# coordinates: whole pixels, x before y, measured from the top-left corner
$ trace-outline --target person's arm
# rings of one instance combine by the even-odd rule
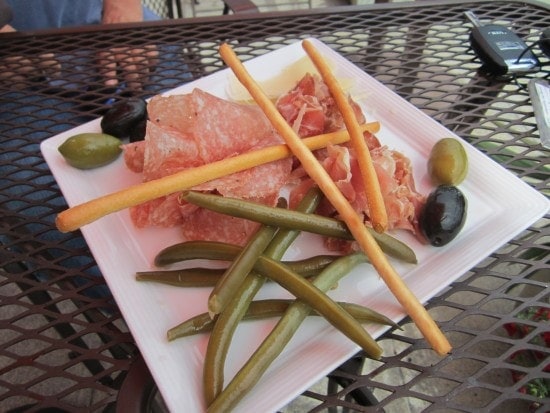
[[[121,79],[119,79],[120,75],[124,80],[128,88],[137,90],[142,87],[142,82],[155,67],[158,55],[158,51],[154,45],[148,45],[144,47],[116,47],[106,51],[100,52],[98,56],[99,70],[105,80],[105,84],[111,86],[117,85]],[[140,0],[103,0],[103,16],[102,21],[104,24],[138,22],[143,21],[143,8]]]
[[[5,0],[0,0],[0,32],[14,31],[14,30],[9,24],[13,17],[12,10]]]
[[[104,24],[115,23],[138,22],[143,21],[143,12],[142,5],[140,0],[103,0],[103,10],[102,21]]]
[[[3,25],[5,26],[0,27],[0,33],[8,32],[12,32],[16,31],[11,25],[7,24]]]
[[[52,53],[43,53],[36,56],[12,55],[0,57],[0,83],[7,82],[13,89],[23,88],[28,86],[28,80],[37,77],[50,77],[57,76],[61,68],[61,66]],[[0,33],[17,31],[9,24],[13,17],[13,12],[11,8],[5,0],[0,0]]]

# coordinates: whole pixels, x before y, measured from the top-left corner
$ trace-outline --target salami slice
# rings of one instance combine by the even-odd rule
[[[218,98],[199,89],[195,89],[192,94],[193,102],[197,116],[197,120],[194,125],[193,132],[199,151],[199,155],[205,163],[214,161],[245,152],[257,146],[264,141],[272,142],[275,133],[270,123],[259,107],[232,102]]]
[[[202,165],[203,163],[199,157],[198,149],[194,137],[191,135],[169,127],[162,127],[152,122],[148,122],[146,132],[145,141],[144,160],[143,177],[144,181],[155,179],[172,174],[186,168]]]
[[[144,165],[144,161],[145,141],[138,141],[136,142],[130,143],[122,145],[124,161],[128,169],[134,172],[139,173],[143,172]]]
[[[142,172],[144,181],[156,179],[189,168],[195,167],[262,147],[282,142],[261,110],[256,106],[226,101],[196,88],[189,94],[164,97],[158,96],[152,99],[148,107],[149,119],[144,142],[125,146],[125,162],[130,169]],[[180,205],[177,201],[178,193],[131,208],[131,218],[137,227],[182,225],[185,239],[220,239],[244,242],[258,225],[199,210],[189,205]],[[194,190],[214,191],[223,195],[258,200],[272,205],[287,180],[292,168],[292,159],[285,159],[256,167],[202,184]]]
[[[260,224],[247,220],[217,213],[207,210],[201,208],[183,218],[182,227],[182,233],[184,240],[196,240],[217,241],[229,243],[237,245],[245,245],[252,234],[258,230]]]

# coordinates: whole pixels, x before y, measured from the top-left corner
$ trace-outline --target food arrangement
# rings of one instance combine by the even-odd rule
[[[182,242],[179,228],[135,228],[127,211],[116,214],[112,213],[166,194],[176,187],[189,188],[249,167],[264,157],[279,159],[289,155],[288,147],[283,144],[256,150],[148,182],[139,182],[140,175],[129,171],[121,158],[104,167],[81,171],[66,165],[56,149],[69,137],[80,132],[100,132],[99,120],[44,141],[42,150],[71,208],[60,222],[63,232],[81,228],[168,405],[175,411],[186,409],[200,411],[204,409],[202,384],[197,381],[201,375],[206,334],[197,334],[169,342],[166,338],[166,331],[207,309],[209,288],[179,288],[135,281],[135,273],[150,269],[155,256],[164,248]],[[466,147],[471,169],[460,187],[468,197],[470,214],[459,238],[441,249],[434,248],[408,231],[390,231],[415,249],[419,264],[408,264],[392,258],[392,262],[418,297],[424,301],[490,252],[488,246],[498,244],[523,228],[541,208],[532,191],[470,147]],[[413,162],[422,194],[427,194],[436,186],[428,182],[425,169],[430,150],[442,136],[452,136],[451,132],[419,112],[320,42],[314,42],[330,60],[339,80],[360,85],[351,94],[358,99],[367,118],[381,120],[365,125],[384,142],[402,150]],[[237,404],[236,411],[277,410],[334,366],[348,358],[357,350],[350,341],[311,316],[297,331],[281,355],[275,359],[269,373],[256,383],[253,391]],[[335,299],[367,305],[397,321],[404,316],[401,305],[395,303],[386,286],[368,264],[359,264],[329,292]],[[260,345],[266,325],[272,327],[272,319],[240,324],[226,361],[226,373],[230,378],[246,363],[249,349]],[[284,70],[304,58],[298,43],[247,62],[247,66],[263,83],[266,74],[277,77],[278,70]],[[235,95],[226,93],[231,73],[225,70],[176,89],[170,95],[187,94],[198,88],[228,99]],[[327,249],[304,232],[291,246],[283,260],[300,261],[302,257],[314,256]],[[338,132],[302,139],[316,151],[330,140],[337,144],[350,139]],[[265,282],[257,298],[288,297],[272,282]],[[521,205],[520,223],[506,219],[507,226],[492,224],[511,214],[519,197]],[[378,336],[384,329],[368,323],[367,330]],[[511,199],[505,195],[510,188],[522,196]],[[523,206],[528,199],[539,209]],[[173,282],[176,276],[163,274]]]
[[[303,46],[322,77],[306,73],[292,90],[280,96],[275,105],[248,74],[230,47],[222,44],[220,54],[252,96],[258,106],[228,102],[197,89],[186,95],[153,98],[149,103],[133,99],[116,103],[101,121],[102,133],[94,138],[112,141],[110,133],[131,141],[123,146],[125,164],[132,171],[142,174],[144,182],[152,182],[238,155],[281,144],[281,135],[289,150],[280,159],[251,165],[235,173],[204,180],[190,192],[171,188],[160,196],[129,204],[132,221],[137,227],[182,225],[184,240],[214,242],[213,249],[242,248],[233,254],[231,265],[220,273],[205,268],[139,273],[136,279],[190,286],[214,285],[208,303],[209,313],[199,315],[167,331],[170,339],[207,330],[210,336],[205,358],[203,377],[204,393],[209,412],[231,410],[261,376],[311,310],[320,314],[374,358],[380,358],[381,349],[356,319],[345,308],[352,304],[337,304],[324,293],[360,261],[371,262],[439,354],[449,353],[451,347],[436,325],[385,258],[386,253],[408,262],[417,261],[413,250],[384,233],[389,228],[405,227],[415,233],[420,229],[433,246],[445,244],[454,238],[464,223],[466,203],[449,227],[445,215],[464,197],[448,195],[450,188],[438,187],[424,207],[424,197],[416,191],[411,169],[405,156],[382,146],[364,124],[365,118],[358,105],[343,90],[324,59],[310,42],[304,40]],[[248,362],[225,389],[224,379],[225,358],[234,332],[253,304],[252,300],[267,278],[275,280],[299,300],[286,304],[279,323]],[[317,269],[313,279],[307,280],[279,261],[301,230],[311,230],[312,221],[338,226],[349,242],[331,244],[340,254],[351,248],[364,252],[343,256],[323,257],[332,260],[323,268]],[[434,181],[460,182],[466,177],[467,157],[457,141],[445,139],[434,146],[427,166]],[[118,153],[103,150],[83,152],[80,163],[64,149],[83,135],[70,137],[59,149],[68,162],[77,167],[101,166],[115,159]],[[351,142],[344,146],[327,142],[327,148],[314,154],[302,138],[336,132],[346,127]],[[187,259],[174,252],[188,246],[177,245],[161,251],[155,260],[157,266]],[[301,168],[302,176],[293,183],[290,199],[298,211],[288,213],[285,209],[287,201],[279,197],[282,187],[292,182],[291,175]],[[391,320],[372,310],[362,308],[369,314],[368,320],[391,324]],[[312,217],[323,198],[327,201],[323,212],[340,218]],[[386,211],[393,203],[399,203],[397,214]],[[254,189],[242,189],[244,182],[256,182]],[[207,273],[215,276],[215,281],[200,280]],[[63,219],[60,215],[57,227],[64,229]],[[386,153],[384,161],[378,161],[381,151]],[[216,192],[213,197],[197,191]],[[273,315],[273,309],[264,310],[263,314]],[[301,163],[295,168],[292,156]],[[393,167],[384,166],[389,158]],[[382,192],[382,185],[391,188]]]
[[[323,316],[374,358],[380,358],[381,350],[374,340],[350,313],[322,292],[330,288],[360,260],[370,260],[440,354],[448,352],[451,348],[421,305],[402,282],[387,261],[373,234],[384,233],[388,227],[388,216],[380,182],[382,172],[377,173],[370,152],[381,147],[375,138],[360,127],[365,119],[358,106],[343,91],[324,60],[310,42],[304,42],[304,48],[321,74],[322,80],[308,73],[292,90],[279,98],[275,107],[251,78],[227,45],[222,45],[219,52],[249,91],[266,116],[265,121],[256,107],[228,104],[199,90],[188,95],[154,98],[148,107],[138,100],[118,102],[101,121],[102,134],[83,136],[93,142],[89,151],[83,151],[81,160],[67,149],[84,135],[70,137],[58,150],[75,167],[88,168],[108,163],[119,154],[109,149],[117,139],[109,136],[130,137],[130,143],[124,146],[126,166],[150,181],[254,149],[280,143],[274,130],[284,137],[286,143],[305,171],[306,183],[313,195],[305,195],[298,205],[305,215],[303,222],[310,223],[307,213],[315,212],[319,204],[320,187],[337,214],[344,218],[341,223],[348,235],[367,255],[357,254],[336,258],[311,281],[306,280],[278,261],[301,229],[300,225],[286,223],[285,219],[273,219],[283,205],[264,214],[272,220],[254,219],[264,226],[246,224],[272,203],[290,179],[292,167],[291,157],[267,164],[269,168],[265,173],[260,165],[252,167],[254,177],[269,175],[268,186],[242,193],[223,177],[195,189],[219,192],[222,207],[217,209],[204,196],[194,192],[174,193],[132,206],[131,215],[135,226],[183,226],[184,238],[196,240],[204,237],[219,242],[221,246],[246,244],[215,283],[209,301],[210,337],[205,359],[203,383],[208,411],[226,411],[232,408],[259,378],[312,309]],[[276,280],[299,300],[287,306],[280,321],[258,351],[224,390],[224,364],[233,333],[247,312],[266,277]],[[339,130],[342,123],[346,126],[357,167],[354,177],[350,168],[347,175],[361,183],[368,220],[375,232],[368,232],[362,218],[341,192],[327,166],[320,163],[301,139],[309,136]],[[431,210],[422,215],[421,229],[433,245],[446,243],[455,236],[462,225],[453,222],[451,229],[430,221],[443,219]],[[440,160],[452,152],[446,144],[433,149],[429,164],[433,176],[457,175],[454,166],[449,174]],[[414,232],[419,213],[413,209],[422,205],[422,197],[416,193],[411,170],[407,190],[414,198],[408,219]],[[243,214],[246,204],[237,200],[231,215],[225,197],[235,194],[258,201],[259,205],[249,204],[252,215]],[[214,118],[229,112],[229,124],[243,125],[226,133],[227,125],[216,124]],[[442,198],[447,206],[455,199],[436,192],[428,201],[427,206],[438,204]],[[395,250],[407,251],[401,258],[415,261],[414,253],[394,240]],[[168,337],[182,336],[180,326],[168,331]],[[366,309],[385,324],[392,323],[382,315]],[[166,260],[164,250],[156,258],[157,265]],[[230,177],[241,184],[251,177]],[[262,256],[269,245],[276,250]],[[255,125],[254,132],[244,129],[251,124]],[[464,179],[465,171],[459,171],[460,180]],[[183,324],[197,323],[195,318]],[[220,211],[227,219],[220,220]],[[208,269],[197,269],[202,274]],[[302,182],[296,186],[302,191]]]

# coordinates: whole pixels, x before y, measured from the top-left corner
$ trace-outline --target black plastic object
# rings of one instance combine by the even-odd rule
[[[539,42],[539,46],[542,51],[546,56],[550,57],[550,28],[548,28],[543,31],[542,31]]]
[[[480,71],[484,74],[492,76],[501,76],[509,74],[528,73],[540,70],[540,62],[527,45],[520,37],[507,27],[501,25],[491,24],[484,25],[470,12],[466,12],[465,15],[473,25],[469,38],[471,47],[477,57],[481,60],[482,64]]]

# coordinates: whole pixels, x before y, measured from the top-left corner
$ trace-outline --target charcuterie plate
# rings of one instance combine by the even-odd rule
[[[205,412],[202,391],[202,366],[208,337],[203,335],[167,342],[166,331],[189,317],[205,311],[209,290],[198,288],[184,289],[135,281],[135,272],[152,269],[154,256],[163,248],[181,241],[180,230],[158,228],[138,229],[133,226],[127,211],[120,211],[83,227],[82,232],[170,410],[176,412]],[[460,186],[468,201],[468,217],[463,230],[449,245],[437,248],[421,243],[410,233],[394,232],[396,236],[409,244],[417,254],[417,265],[394,262],[394,266],[420,300],[425,302],[498,248],[544,215],[549,206],[548,200],[528,185],[468,144],[464,142],[470,161],[468,177]],[[349,91],[362,108],[368,120],[378,120],[382,127],[377,136],[382,143],[405,154],[412,162],[417,189],[427,195],[433,188],[426,171],[426,162],[432,145],[441,138],[455,135],[321,42],[312,39],[333,68],[337,78],[353,84]],[[306,321],[284,351],[253,389],[235,409],[239,412],[269,412],[281,408],[357,351],[357,347],[321,318]],[[42,152],[69,205],[73,206],[139,182],[141,176],[126,169],[122,159],[104,167],[83,171],[68,166],[56,148],[69,137],[80,132],[100,132],[99,118],[42,142]],[[358,267],[330,293],[333,298],[370,306],[397,321],[406,315],[372,268],[366,264]],[[226,377],[230,378],[246,360],[274,324],[275,320],[244,322],[238,329],[227,360]],[[259,82],[275,77],[305,56],[300,41],[248,61],[244,64]],[[227,68],[173,90],[169,94],[188,93],[194,88],[200,88],[220,97],[230,98],[234,84]],[[287,252],[286,258],[291,259],[313,255],[323,251],[322,241],[313,235],[302,235]],[[261,291],[259,298],[289,296],[281,287],[267,284]],[[369,331],[377,338],[385,331],[384,327],[368,326]]]

